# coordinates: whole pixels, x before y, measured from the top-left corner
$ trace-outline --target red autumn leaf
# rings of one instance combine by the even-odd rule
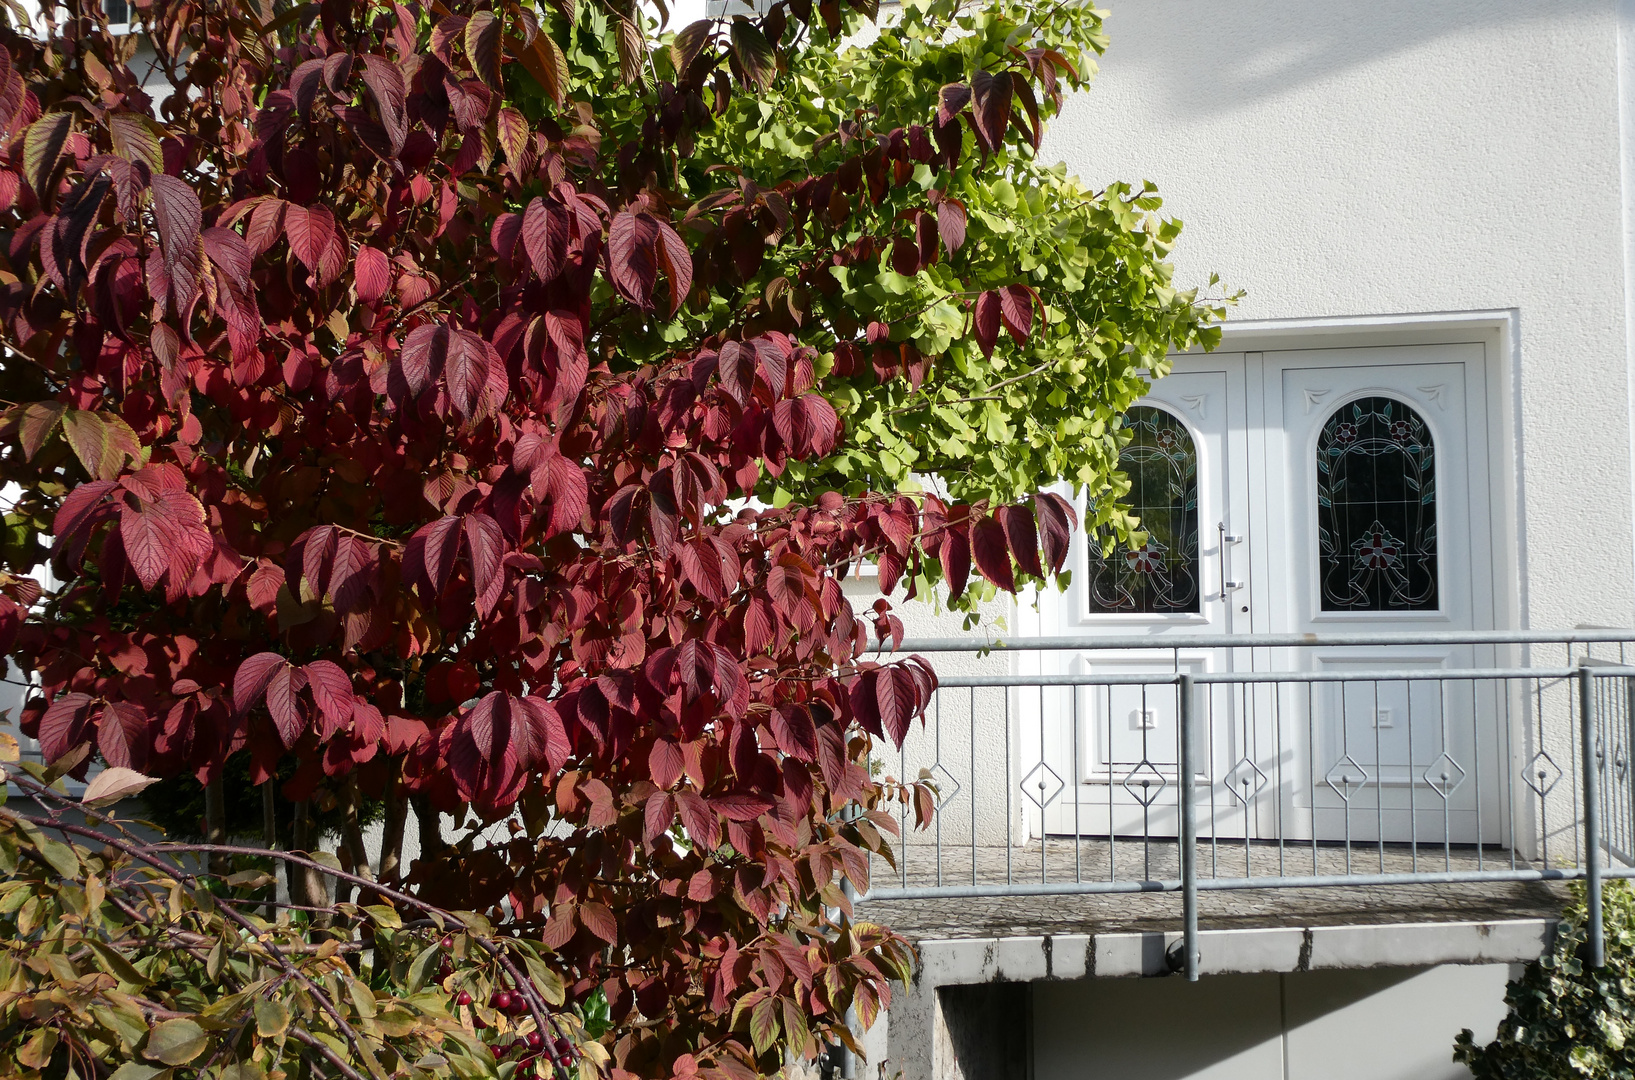
[[[993,153],[1000,147],[1006,129],[1010,124],[1012,84],[1007,74],[996,76],[986,71],[978,71],[972,76],[971,121],[981,147],[987,153]]]
[[[440,594],[451,575],[460,550],[461,530],[460,517],[446,516],[423,527],[412,536],[406,546],[403,558],[404,576],[409,583],[419,585],[429,594]]]
[[[1053,493],[1044,493],[1034,496],[1034,506],[1045,564],[1052,573],[1059,572],[1066,563],[1073,529],[1076,525],[1076,516],[1071,506],[1060,496]]]
[[[175,592],[190,578],[199,564],[214,549],[202,505],[187,489],[182,471],[171,465],[151,465],[126,476],[120,483],[123,495],[120,505],[120,532],[127,558],[145,589],[153,589],[167,574]]]
[[[409,124],[406,103],[406,89],[402,74],[394,63],[385,57],[367,53],[363,58],[365,87],[375,104],[381,125],[387,136],[391,154],[395,156],[401,153],[408,134]]]
[[[306,678],[302,669],[287,664],[274,668],[266,685],[266,705],[285,748],[293,747],[305,730],[307,725],[304,709],[298,697],[299,692],[306,684]]]
[[[747,652],[752,654],[761,652],[773,643],[776,625],[774,612],[771,605],[766,599],[756,596],[751,598],[745,603],[743,620],[744,646]]]
[[[523,216],[521,236],[527,254],[537,276],[543,281],[550,281],[556,277],[564,264],[569,237],[570,211],[554,199],[548,200],[536,197],[529,204]]]
[[[796,398],[779,401],[773,411],[774,428],[796,458],[820,457],[830,452],[838,441],[838,416],[832,405],[819,394],[808,393]]]
[[[626,210],[615,216],[608,236],[609,275],[616,288],[628,299],[644,309],[651,307],[658,265],[659,222],[650,215]]]
[[[1015,284],[1004,287],[999,293],[1001,320],[1016,344],[1023,344],[1031,332],[1034,315],[1033,305],[1034,296],[1030,288],[1022,285]]]
[[[395,367],[410,395],[416,397],[423,393],[443,371],[450,343],[450,332],[447,326],[435,324],[419,326],[409,333],[395,357]]]
[[[681,779],[683,768],[683,760],[680,747],[671,740],[660,738],[655,741],[649,753],[649,774],[654,784],[666,789],[673,787]]]
[[[709,799],[709,804],[712,809],[731,821],[745,822],[752,821],[771,810],[774,804],[772,800],[759,796],[747,794],[729,794]]]
[[[720,846],[720,826],[719,819],[703,798],[694,791],[683,790],[676,793],[675,797],[685,829],[692,841],[705,851],[713,851]]]
[[[265,696],[270,679],[281,668],[287,666],[285,658],[275,653],[262,652],[245,659],[239,666],[234,678],[232,698],[235,711],[242,714],[261,702]]]
[[[179,262],[193,250],[200,237],[203,218],[201,205],[198,196],[186,182],[178,178],[162,173],[152,178],[153,206],[165,267],[173,273]]]
[[[330,266],[328,261],[330,245],[336,241],[334,216],[328,208],[320,205],[306,207],[289,204],[284,212],[284,225],[291,252],[313,275],[320,287],[334,278],[325,272]]]
[[[644,806],[644,816],[643,837],[644,843],[650,847],[656,838],[668,831],[675,817],[675,801],[668,792],[660,790],[649,796]]]
[[[978,345],[985,357],[991,357],[998,337],[1001,314],[1001,304],[999,294],[993,290],[987,290],[979,295],[974,306],[973,328]]]
[[[1023,113],[1012,112],[1012,121],[1036,151],[1039,147],[1042,139],[1043,129],[1036,99],[1032,87],[1024,73],[1015,69],[1009,74],[1014,98],[1022,104]],[[1026,126],[1022,117],[1026,116]]]
[[[958,250],[965,243],[967,226],[965,209],[959,201],[948,198],[944,198],[937,203],[937,227],[943,246],[951,253]]]
[[[103,708],[97,723],[97,744],[104,760],[109,766],[143,771],[147,764],[150,719],[141,708],[130,702],[109,703]]]
[[[730,340],[723,343],[717,355],[717,373],[720,384],[735,401],[742,405],[747,404],[753,391],[757,362],[754,350],[743,346],[737,341]]]
[[[780,750],[802,761],[810,762],[817,758],[817,737],[810,710],[803,705],[781,705],[772,714],[771,727]]]
[[[359,248],[355,258],[354,273],[354,282],[359,301],[368,305],[378,304],[389,292],[393,281],[388,257],[377,248],[365,245]]]
[[[581,924],[594,935],[611,945],[616,945],[619,939],[618,924],[611,910],[606,905],[596,902],[580,903],[578,913]]]
[[[561,770],[572,753],[572,743],[561,714],[553,704],[537,696],[528,696],[519,700],[520,714],[516,716],[515,734],[519,767],[526,769],[536,768],[543,763],[552,771]]]
[[[904,276],[913,276],[919,272],[922,260],[922,254],[920,246],[916,240],[905,237],[897,237],[892,244],[890,260],[892,269],[897,273]]]
[[[486,514],[477,513],[465,516],[463,523],[467,555],[472,572],[472,582],[477,594],[477,607],[480,618],[492,613],[499,600],[505,584],[503,561],[505,547],[503,534],[497,522]]]
[[[303,671],[323,721],[320,737],[327,739],[351,723],[357,703],[350,676],[332,661],[320,660],[305,664]]]
[[[881,725],[895,746],[901,747],[905,741],[910,724],[919,707],[912,676],[900,666],[895,664],[880,668],[875,674],[875,696]]]
[[[491,11],[478,11],[471,16],[465,25],[464,40],[468,60],[481,79],[488,85],[496,88],[500,86],[500,69],[503,23],[500,16]]]
[[[983,516],[973,522],[970,529],[971,550],[974,562],[984,577],[1006,592],[1015,592],[1015,587],[1011,561],[1005,534],[1002,525],[993,517]]]
[[[94,700],[85,693],[71,693],[58,696],[45,711],[40,721],[37,736],[44,759],[49,763],[57,761],[86,740],[90,732],[90,718]]]
[[[1039,558],[1039,541],[1034,512],[1025,506],[1013,505],[1000,508],[996,514],[1003,528],[1006,542],[1012,556],[1022,571],[1038,578],[1044,578],[1044,571]]]
[[[667,222],[657,221],[658,241],[655,252],[659,268],[664,272],[670,284],[671,301],[669,313],[673,317],[686,299],[693,280],[693,260],[692,253],[675,229]]]

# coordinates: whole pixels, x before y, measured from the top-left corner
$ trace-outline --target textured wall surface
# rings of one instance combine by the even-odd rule
[[[1044,150],[1094,186],[1121,179],[1156,181],[1171,213],[1188,222],[1175,263],[1182,283],[1204,284],[1212,271],[1249,294],[1232,318],[1261,319],[1500,309],[1518,310],[1520,470],[1526,616],[1531,626],[1628,625],[1632,616],[1630,452],[1616,15],[1613,0],[1568,0],[1544,6],[1511,0],[1397,0],[1368,4],[1272,0],[1205,5],[1185,0],[1131,0],[1114,6],[1107,23],[1112,43],[1096,85],[1052,127]]]

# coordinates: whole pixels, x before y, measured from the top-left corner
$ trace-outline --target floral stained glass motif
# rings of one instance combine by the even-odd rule
[[[1342,406],[1326,421],[1316,450],[1319,564],[1322,611],[1426,611],[1438,609],[1434,443],[1422,418],[1403,402],[1383,396],[1360,399]]]
[[[1133,436],[1120,455],[1120,467],[1132,481],[1126,500],[1148,537],[1140,546],[1117,545],[1107,557],[1097,555],[1101,548],[1093,544],[1089,564],[1089,605],[1091,613],[1196,613],[1201,609],[1198,579],[1198,545],[1199,541],[1197,455],[1192,437],[1179,419],[1159,408],[1136,405],[1127,412],[1124,423]]]

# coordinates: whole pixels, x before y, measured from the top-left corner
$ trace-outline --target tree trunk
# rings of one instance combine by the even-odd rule
[[[418,823],[421,854],[422,858],[430,860],[438,857],[444,852],[445,846],[441,833],[440,814],[431,804],[426,796],[418,795],[411,797]]]
[[[328,907],[329,897],[325,876],[316,869],[289,864],[291,873],[290,890],[292,900],[295,904],[315,907]],[[295,811],[292,850],[310,855],[315,847],[317,839],[315,823],[311,819],[310,808],[307,799],[295,803]],[[314,922],[320,922],[319,917],[315,916]]]
[[[349,776],[346,785],[341,857],[344,867],[350,872],[360,877],[371,878],[370,867],[359,818],[360,795],[355,774]],[[336,881],[336,902],[341,903],[350,899],[352,888],[350,883]]]
[[[262,822],[264,846],[270,851],[279,850],[274,780],[270,779],[262,783]],[[278,900],[278,890],[276,884],[270,888],[271,899],[275,905]],[[269,905],[266,917],[271,920],[276,918],[278,909]],[[293,898],[293,889],[286,889],[287,893]],[[274,871],[276,876],[276,865]]]
[[[401,862],[404,833],[409,806],[406,795],[401,786],[399,778],[399,766],[394,762],[389,774],[385,791],[385,816],[377,879],[384,882],[392,881],[398,876]]]
[[[206,842],[213,845],[225,845],[228,839],[223,781],[219,773],[205,785],[205,806]],[[213,852],[207,860],[208,871],[215,875],[224,876],[230,872],[230,862],[226,855]]]

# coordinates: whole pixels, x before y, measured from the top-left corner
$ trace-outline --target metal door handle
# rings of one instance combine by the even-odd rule
[[[1244,538],[1242,534],[1228,533],[1224,522],[1219,522],[1218,527],[1218,553],[1221,589],[1218,599],[1224,602],[1228,599],[1229,593],[1244,587],[1243,581],[1228,579],[1227,545],[1241,543]]]

